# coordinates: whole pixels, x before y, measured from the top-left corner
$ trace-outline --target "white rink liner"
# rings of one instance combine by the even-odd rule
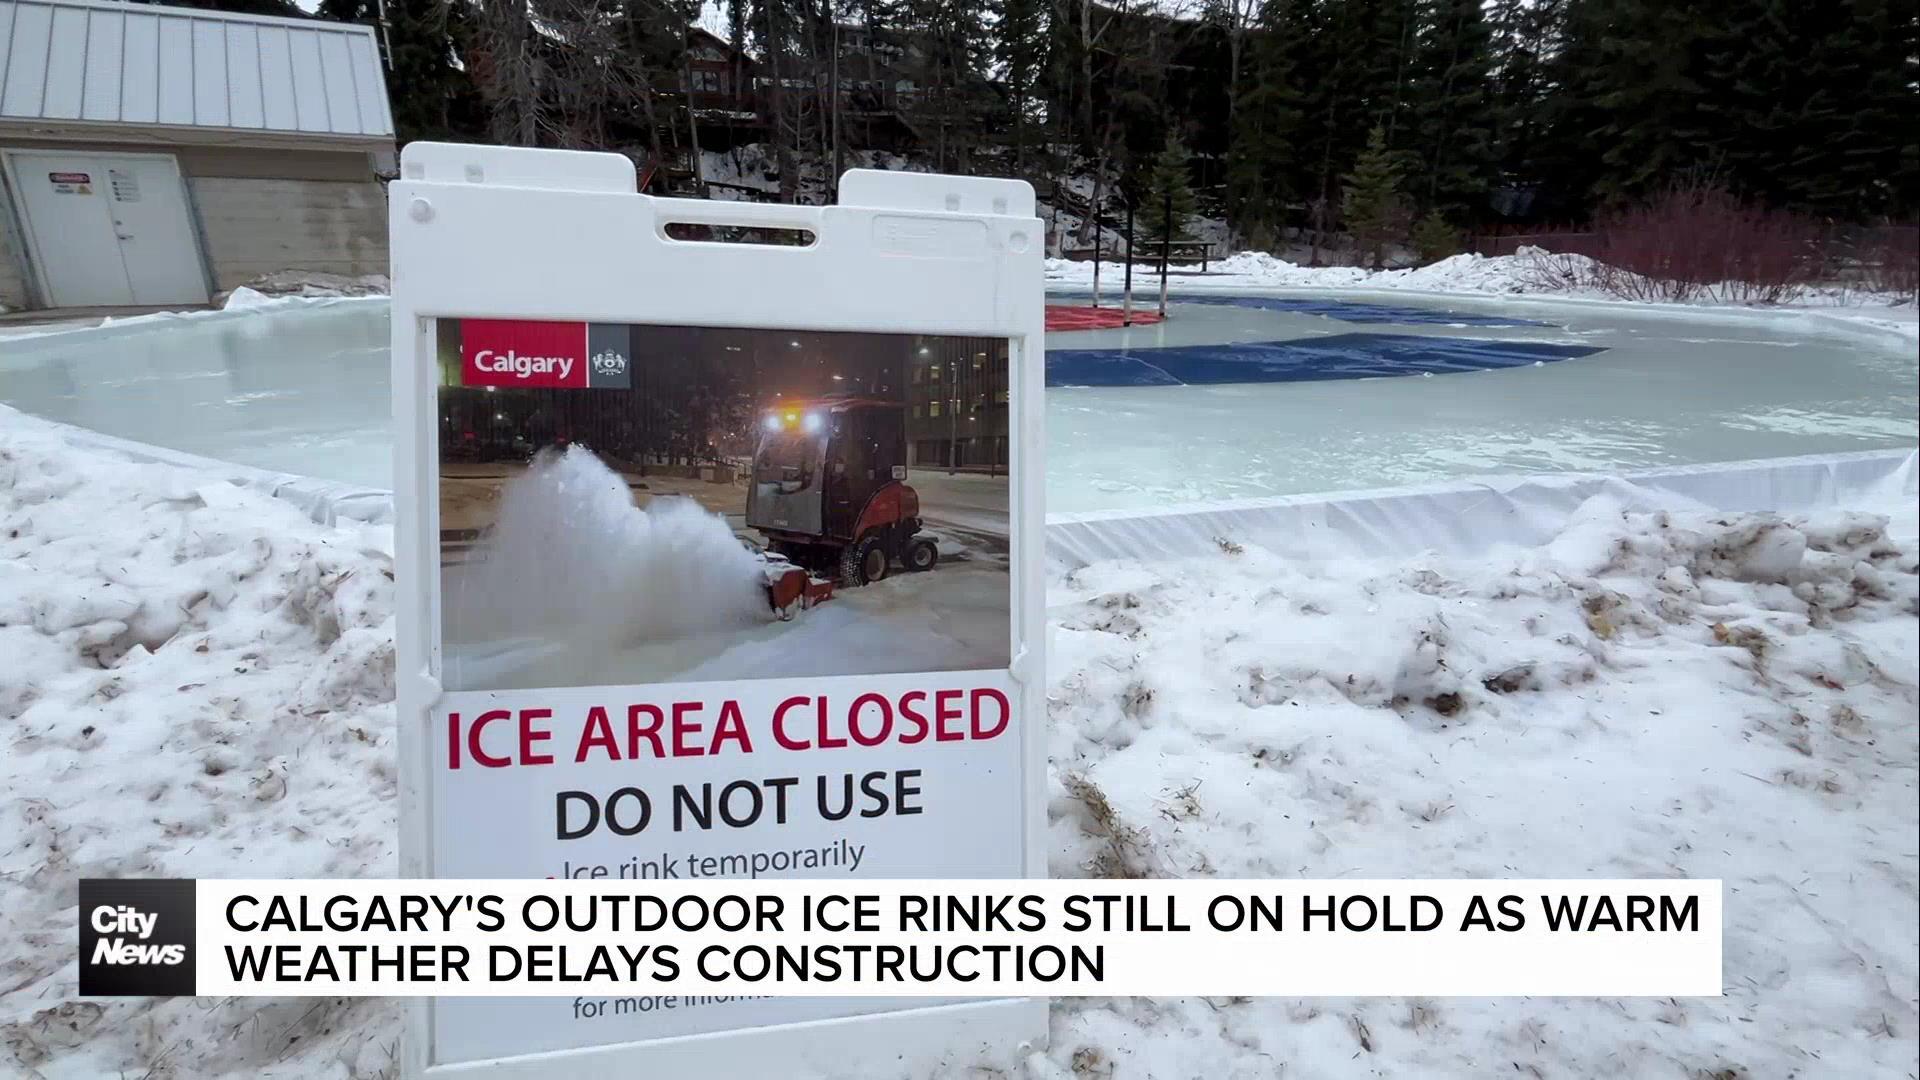
[[[1401,557],[1427,552],[1468,558],[1503,544],[1530,546],[1551,540],[1586,500],[1605,494],[1630,509],[1693,509],[1732,512],[1804,513],[1916,497],[1916,451],[1882,450],[1664,468],[1616,474],[1579,473],[1497,476],[1379,490],[1241,500],[1180,507],[1147,513],[1121,511],[1048,515],[1048,555],[1056,564],[1073,568],[1106,559],[1169,559],[1207,552],[1225,541],[1260,545],[1293,557]]]

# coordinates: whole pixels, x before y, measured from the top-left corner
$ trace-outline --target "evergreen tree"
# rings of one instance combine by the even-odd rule
[[[1682,177],[1713,170],[1721,163],[1720,147],[1711,123],[1712,95],[1694,61],[1721,16],[1709,0],[1595,0],[1597,18],[1586,25],[1600,38],[1591,99],[1603,121],[1586,135],[1588,145],[1598,149],[1601,167],[1595,195],[1615,201],[1643,197]]]
[[[1049,71],[1050,19],[1051,6],[1044,0],[1002,0],[999,20],[993,35],[993,56],[1001,70],[1008,100],[1009,132],[1015,169],[1019,171],[1025,168],[1029,134],[1044,103],[1045,79]]]
[[[1166,238],[1182,240],[1186,223],[1196,212],[1195,196],[1191,186],[1191,154],[1180,142],[1170,140],[1152,162],[1142,187],[1136,222],[1136,242],[1144,246],[1156,244]]]
[[[1714,119],[1714,135],[1729,185],[1770,204],[1837,216],[1914,211],[1913,88],[1920,77],[1920,53],[1911,6],[1903,13],[1886,0],[1863,0],[1830,10],[1788,0],[1754,0],[1741,6],[1706,43],[1698,66],[1712,93],[1704,108]]]
[[[1423,265],[1438,261],[1458,253],[1460,249],[1460,233],[1444,218],[1436,213],[1428,213],[1415,223],[1410,240],[1419,262]]]
[[[965,0],[908,0],[903,13],[912,29],[912,46],[902,64],[918,87],[911,113],[936,170],[969,172],[972,153],[980,141],[982,119],[990,104],[991,92],[984,73],[991,54],[981,5]]]
[[[1494,178],[1496,113],[1490,90],[1492,79],[1492,33],[1483,13],[1481,0],[1430,0],[1416,53],[1410,98],[1411,142],[1418,163],[1414,193],[1418,202],[1429,211],[1456,215],[1479,211]]]
[[[1493,68],[1489,78],[1495,132],[1492,175],[1506,187],[1496,192],[1492,211],[1504,215],[1522,215],[1551,202],[1538,199],[1544,177],[1536,154],[1549,121],[1548,110],[1556,95],[1550,65],[1563,37],[1568,0],[1495,0],[1488,10]]]
[[[380,0],[322,0],[316,12],[322,18],[373,25],[387,62],[384,66],[398,142],[403,143],[419,139],[458,140],[478,138],[487,130],[484,109],[474,84],[456,60],[470,40],[474,19],[468,0],[386,0],[386,25],[380,26]]]
[[[1296,85],[1302,89],[1299,147],[1302,153],[1295,190],[1310,204],[1323,208],[1316,218],[1325,222],[1340,201],[1339,179],[1354,166],[1373,127],[1380,127],[1387,146],[1396,146],[1402,108],[1406,100],[1407,60],[1416,37],[1416,0],[1345,0],[1339,3],[1302,3],[1297,9]],[[1320,230],[1315,228],[1317,250]]]
[[[1404,237],[1407,217],[1401,192],[1399,168],[1387,144],[1384,126],[1376,125],[1369,134],[1367,145],[1343,184],[1342,218],[1358,249],[1367,257],[1369,265],[1377,269],[1383,265],[1386,245]]]
[[[1284,228],[1288,203],[1295,196],[1301,157],[1298,144],[1301,126],[1300,96],[1294,84],[1293,54],[1294,0],[1267,0],[1262,8],[1238,89],[1227,175],[1229,218],[1237,229],[1259,247],[1275,243]]]

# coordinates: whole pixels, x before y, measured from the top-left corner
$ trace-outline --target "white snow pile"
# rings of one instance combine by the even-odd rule
[[[1311,288],[1415,291],[1437,293],[1540,296],[1641,304],[1645,302],[1624,300],[1594,285],[1598,263],[1584,255],[1556,254],[1523,245],[1514,255],[1490,257],[1472,253],[1458,254],[1424,266],[1376,271],[1352,266],[1305,266],[1262,252],[1240,252],[1212,262],[1204,273],[1199,265],[1169,267],[1172,273],[1189,277],[1180,284],[1210,289],[1255,288]],[[1792,301],[1775,307],[1841,307],[1893,309],[1894,314],[1911,316],[1916,309],[1912,299],[1836,287],[1803,288]],[[1044,275],[1049,285],[1089,285],[1093,277],[1093,263],[1047,258]],[[1104,286],[1119,281],[1124,268],[1110,263],[1101,269]],[[1698,304],[1714,304],[1718,290],[1705,290]]]
[[[1422,267],[1375,271],[1353,266],[1304,266],[1261,252],[1239,252],[1210,263],[1207,275],[1196,282],[1207,286],[1393,289],[1462,293],[1575,295],[1555,286],[1535,265],[1540,253],[1526,248],[1514,256],[1487,257],[1476,254],[1459,254]],[[1046,260],[1046,280],[1051,284],[1084,284],[1092,281],[1092,263],[1056,259]],[[1199,274],[1199,265],[1169,268],[1178,273]],[[1104,268],[1103,280],[1118,281],[1113,268]],[[1584,256],[1566,256],[1579,261]]]
[[[1057,876],[1390,877],[1692,877],[1725,879],[1724,999],[1110,1000],[1056,1010],[1050,1075],[1264,1077],[1280,1075],[1752,1077],[1904,1075],[1915,1062],[1920,919],[1916,896],[1916,548],[1909,509],[1895,543],[1882,516],[1834,512],[1792,522],[1767,515],[1633,514],[1597,499],[1550,545],[1477,559],[1314,563],[1224,541],[1219,555],[1173,564],[1100,563],[1068,574],[1051,591],[1053,871]]]
[[[1469,561],[1314,562],[1223,541],[1218,555],[1176,563],[1096,563],[1052,583],[1052,870],[1061,876],[1701,876],[1727,881],[1726,998],[1690,1000],[1091,1000],[1056,1005],[1051,1049],[1027,1069],[1041,1077],[1489,1076],[1867,1076],[1910,1070],[1916,1049],[1916,547],[1910,510],[1890,536],[1883,518],[1851,512],[1788,521],[1763,515],[1644,514],[1595,501],[1553,544]],[[391,569],[383,532],[320,527],[286,504],[177,467],[131,464],[65,444],[51,425],[9,414],[0,424],[0,717],[7,742],[0,816],[0,1075],[39,1078],[364,1080],[395,1075],[400,1010],[391,1000],[78,999],[73,955],[76,879],[93,876],[380,877],[395,873]]]
[[[330,1000],[81,1000],[75,995],[76,882],[85,877],[379,877],[396,873],[390,534],[321,527],[289,503],[173,466],[130,463],[68,446],[52,426],[9,412],[0,422],[0,739],[0,1020],[0,1075],[30,1077],[374,1076],[389,1067],[395,1047],[394,1012],[386,1003]]]
[[[571,446],[563,453],[543,452],[528,470],[504,484],[494,529],[478,550],[479,562],[448,591],[446,603],[459,609],[449,620],[491,640],[520,637],[616,646],[688,636],[721,629],[753,626],[770,621],[762,560],[738,541],[724,518],[685,498],[655,498],[636,508],[626,481],[585,447]]]
[[[390,291],[390,279],[381,273],[351,276],[326,272],[299,270],[282,270],[265,274],[232,291],[226,306],[234,306],[232,298],[246,291],[264,297],[330,297],[387,295]]]
[[[227,295],[221,306],[222,310],[245,310],[273,304],[273,298],[255,289],[245,286],[240,286]]]

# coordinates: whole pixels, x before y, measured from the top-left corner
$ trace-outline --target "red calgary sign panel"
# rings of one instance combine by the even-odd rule
[[[534,388],[585,388],[589,386],[589,365],[587,361],[587,324],[579,322],[551,322],[518,320],[462,319],[461,326],[462,385]]]

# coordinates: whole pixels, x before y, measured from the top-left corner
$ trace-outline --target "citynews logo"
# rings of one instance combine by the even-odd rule
[[[195,881],[186,879],[82,879],[79,890],[79,980],[81,996],[173,996],[194,994]]]

